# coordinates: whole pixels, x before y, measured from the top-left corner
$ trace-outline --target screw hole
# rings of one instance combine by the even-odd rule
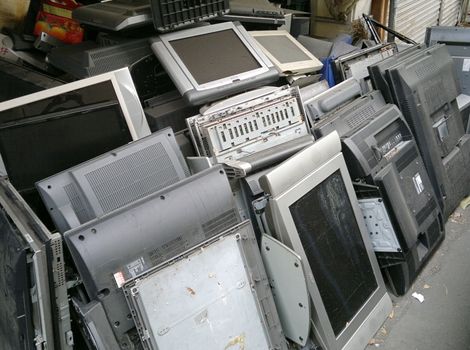
[[[48,185],[47,188],[50,189],[51,189],[51,185]]]
[[[96,234],[97,230],[93,228],[92,230],[91,228],[91,232],[95,234]]]
[[[303,308],[303,304],[301,303],[297,304],[299,305],[299,307]]]
[[[79,235],[78,237],[80,241],[84,241],[85,239],[86,238],[82,235]]]
[[[270,251],[270,247],[268,246],[267,246],[264,248],[268,251]]]
[[[165,196],[161,195],[163,196],[160,196],[161,201],[162,200],[165,200]]]
[[[294,264],[295,267],[299,267],[299,265],[296,261]]]
[[[221,170],[218,172],[223,175],[225,173],[223,172],[225,171]]]

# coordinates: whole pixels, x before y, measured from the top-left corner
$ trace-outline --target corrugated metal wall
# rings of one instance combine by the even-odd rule
[[[462,4],[462,0],[442,0],[441,5],[439,23],[440,26],[455,26],[459,18],[460,11]]]
[[[414,40],[414,41],[422,43],[424,40],[426,28],[430,26],[436,26],[438,23],[441,4],[441,0],[396,0],[391,2],[393,7],[392,6],[393,15],[388,18],[391,20],[390,26],[400,33]]]

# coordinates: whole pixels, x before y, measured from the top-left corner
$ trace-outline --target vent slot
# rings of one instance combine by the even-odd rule
[[[90,172],[84,175],[91,187],[104,213],[109,212],[175,183],[180,179],[169,157],[161,143],[157,143],[99,169]]]
[[[348,126],[352,129],[354,129],[373,117],[375,115],[376,111],[372,106],[368,105],[367,107],[363,108],[360,109],[352,113],[347,117],[346,122]]]
[[[85,207],[80,197],[74,184],[71,183],[63,187],[63,188],[65,192],[80,223],[84,223],[90,220],[91,220]]]
[[[233,226],[240,222],[236,210],[230,210],[213,219],[206,222],[202,225],[202,228],[206,237],[208,238],[213,236],[228,229]]]

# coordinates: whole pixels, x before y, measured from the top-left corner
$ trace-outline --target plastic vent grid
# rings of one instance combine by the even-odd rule
[[[67,196],[78,219],[80,223],[84,223],[90,220],[91,220],[91,218],[86,210],[74,184],[72,183],[71,183],[65,186],[64,185],[64,190],[67,195]]]
[[[206,20],[211,18],[220,16],[228,12],[229,6],[229,0],[207,0],[203,1],[185,0],[170,0],[164,1],[151,0],[153,18],[155,28],[161,32],[165,32],[200,21]]]
[[[298,88],[283,87],[271,93],[257,97],[247,102],[206,115],[199,115],[188,119],[188,124],[194,143],[199,154],[215,158],[219,162],[238,160],[243,157],[288,141],[295,139],[308,133],[304,120],[304,114],[299,95]]]
[[[99,169],[89,172],[85,176],[91,187],[102,209],[105,213],[121,207],[127,204],[165,187],[177,182],[179,178],[175,170],[169,157],[166,153],[161,143],[157,143]],[[129,178],[134,180],[129,182]]]
[[[204,233],[207,238],[214,236],[216,234],[228,229],[233,226],[239,223],[237,212],[235,210],[231,210],[226,212],[215,218],[209,221],[202,224],[202,226]]]
[[[354,112],[348,116],[346,121],[348,126],[352,129],[354,129],[360,125],[374,116],[376,112],[375,108],[369,105],[368,105],[364,108],[362,108]]]

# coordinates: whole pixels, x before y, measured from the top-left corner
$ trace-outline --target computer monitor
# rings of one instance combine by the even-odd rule
[[[374,90],[324,115],[322,119],[313,125],[313,133],[316,138],[320,138],[336,130],[341,138],[361,126],[368,123],[374,118],[376,113],[382,109],[386,104],[380,91]],[[354,179],[355,174],[353,174]]]
[[[382,226],[381,217],[363,209],[365,220],[380,263],[383,267],[391,288],[395,294],[402,295],[408,291],[420,270],[444,237],[444,222],[435,193],[412,133],[399,109],[394,105],[386,105],[371,118],[368,123],[344,133],[342,141],[346,163],[353,178],[358,178],[371,185],[378,186],[391,220],[397,246],[388,246],[394,239],[383,239],[392,233],[388,228]]]
[[[170,127],[107,153],[36,183],[37,188],[58,230],[62,233],[159,190],[179,181],[186,177],[190,173]]]
[[[398,51],[395,43],[388,43],[384,44],[380,44],[373,47],[362,49],[362,50],[341,56],[335,60],[334,65],[335,75],[335,79],[337,83],[353,77],[360,82],[364,93],[372,90],[372,84],[371,84],[368,70],[368,66],[394,55]]]
[[[460,85],[461,92],[465,94],[470,94],[470,29],[465,27],[457,27],[438,26],[434,27],[430,27],[426,29],[425,43],[428,47],[437,44],[445,44],[454,61],[455,73]]]
[[[122,69],[91,78],[67,84],[8,101],[0,103],[0,149],[2,173],[7,174],[11,182],[42,219],[49,224],[49,218],[34,186],[36,182],[111,150],[150,134],[150,130],[128,70]]]
[[[280,73],[284,75],[295,75],[317,71],[321,69],[323,65],[317,58],[306,49],[292,36],[286,30],[273,30],[269,31],[253,31],[249,32],[261,46],[264,52],[277,68]]]
[[[289,159],[260,179],[261,186],[269,196],[267,211],[267,217],[277,239],[292,249],[301,257],[307,278],[307,285],[312,305],[311,321],[316,340],[322,348],[350,350],[363,349],[388,316],[392,309],[391,301],[386,291],[373,249],[370,243],[349,175],[341,151],[340,140],[337,133],[331,133]]]
[[[151,11],[150,0],[112,0],[78,7],[72,11],[72,18],[83,24],[103,29],[114,31],[119,31],[147,25],[152,23],[152,15]]]
[[[368,69],[372,84],[374,88],[381,91],[384,98],[387,103],[397,103],[391,87],[389,82],[386,77],[385,72],[391,67],[401,60],[403,60],[418,53],[425,46],[421,45],[415,45],[406,49],[384,59],[376,63],[369,65]]]
[[[291,148],[295,154],[300,144],[295,145],[293,149],[288,145],[300,138],[309,134],[306,124],[298,87],[286,86],[280,87],[265,87],[250,91],[219,102],[202,111],[202,114],[187,119],[188,128],[195,148],[199,155],[213,158],[216,163],[228,164],[238,167],[235,163],[241,166],[246,165],[247,172],[254,170],[249,164],[274,161],[278,155]],[[270,153],[276,146],[280,146],[274,153]]]
[[[349,101],[362,95],[362,92],[360,84],[356,79],[352,78],[345,81],[323,92],[304,102],[304,106],[309,123],[311,127],[327,113]]]
[[[456,183],[450,172],[443,167],[443,161],[459,148],[462,137],[465,133],[462,120],[456,99],[459,94],[457,83],[455,79],[453,61],[444,45],[438,44],[404,60],[387,70],[386,74],[393,87],[393,92],[405,117],[412,128],[435,190],[446,202],[445,212],[450,215],[462,198],[450,196],[451,189]],[[454,166],[461,169],[456,173],[466,173],[467,164],[459,164],[455,163]]]
[[[257,43],[239,23],[226,22],[213,25],[199,27],[166,34],[151,39],[151,48],[156,55],[184,98],[192,105],[199,105],[216,100],[241,91],[261,86],[277,80],[279,76],[277,70],[263,52]]]
[[[266,350],[276,349],[287,350],[287,342],[284,336],[268,278],[265,271],[251,222],[247,220],[219,235],[208,240],[184,253],[169,260],[145,274],[126,283],[123,289],[145,348],[155,350],[191,349],[196,350],[215,350],[232,348]],[[161,329],[172,324],[170,331],[162,335]]]
[[[221,166],[216,166],[199,173],[102,216],[64,234],[64,238],[90,300],[99,301],[102,305],[117,341],[123,349],[123,343],[130,344],[129,335],[135,325],[121,288],[125,282],[142,274],[149,270],[224,231],[239,223],[239,215],[235,206],[229,182]]]

